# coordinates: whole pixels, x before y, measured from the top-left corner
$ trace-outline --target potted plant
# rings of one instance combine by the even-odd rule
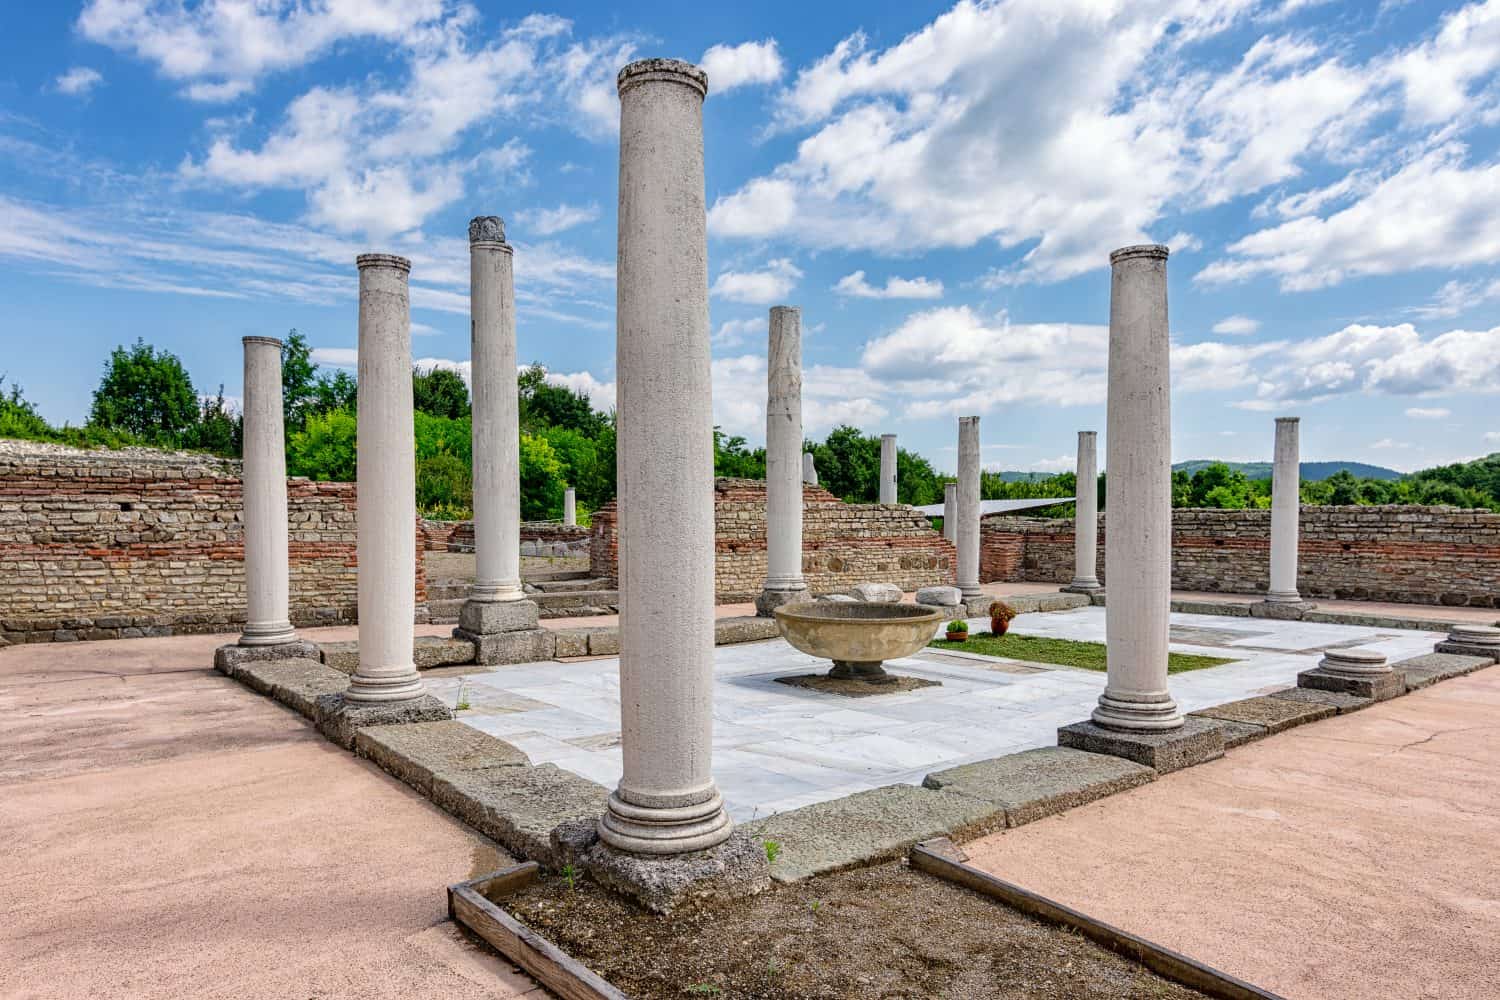
[[[989,613],[992,633],[996,636],[1002,636],[1007,632],[1010,621],[1017,615],[1016,611],[1007,604],[1001,601],[994,601],[989,608]]]
[[[945,637],[949,642],[962,642],[967,640],[968,636],[968,626],[966,620],[956,619],[947,623]]]

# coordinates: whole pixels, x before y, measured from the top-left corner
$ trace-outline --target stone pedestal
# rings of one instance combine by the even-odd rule
[[[1298,686],[1302,688],[1345,693],[1380,701],[1404,694],[1406,689],[1404,675],[1393,670],[1384,655],[1372,650],[1353,648],[1328,650],[1315,669],[1298,673]]]
[[[818,478],[813,453],[804,453],[802,456],[802,479],[805,484],[814,486],[818,486]]]
[[[768,354],[768,391],[766,415],[766,472],[767,576],[756,604],[758,615],[770,616],[778,606],[810,599],[802,573],[802,519],[803,511],[801,473],[802,422],[801,417],[801,338],[800,309],[780,305],[771,309]]]
[[[1500,628],[1476,625],[1456,625],[1450,631],[1447,639],[1436,644],[1436,652],[1478,657],[1486,657],[1500,662]]]
[[[567,487],[564,492],[563,511],[563,522],[565,526],[576,526],[577,522],[576,511],[576,490],[572,487]]]
[[[882,504],[894,504],[898,502],[897,475],[897,442],[895,434],[882,434],[880,442],[880,460],[878,494],[878,501]]]
[[[273,646],[295,642],[297,637],[289,619],[289,586],[288,523],[281,362],[282,341],[269,337],[249,336],[242,338],[244,353],[243,404],[243,529],[247,606],[246,624],[238,643],[243,646]]]
[[[474,662],[483,665],[497,665],[535,662],[553,659],[556,648],[555,637],[550,630],[539,627],[538,606],[531,600],[479,601],[470,600],[461,607],[459,625],[452,630],[453,637],[473,643],[475,648]]]
[[[628,64],[617,77],[621,105],[617,285],[617,427],[622,777],[598,826],[604,847],[648,855],[678,855],[711,849],[727,841],[733,828],[711,774],[715,562],[711,384],[702,113],[707,78],[699,68],[678,60],[648,59]]]
[[[1111,729],[1135,733],[1174,730],[1184,723],[1168,688],[1169,617],[1171,593],[1171,450],[1169,348],[1166,273],[1167,247],[1152,245],[1123,248],[1112,253],[1107,420],[1107,493],[1109,562],[1116,585],[1111,587],[1107,608],[1107,685],[1092,716],[1095,723]]]
[[[1075,574],[1070,584],[1062,589],[1066,592],[1092,594],[1102,589],[1096,571],[1098,522],[1097,501],[1097,462],[1096,447],[1097,431],[1079,431],[1076,466],[1075,535]]]
[[[377,253],[359,255],[357,521],[358,594],[360,660],[343,700],[348,705],[386,704],[423,698],[426,692],[413,660],[415,597],[415,462],[408,284],[410,261],[398,256]]]
[[[956,482],[944,483],[944,520],[942,532],[944,538],[951,542],[956,542],[957,508],[957,491],[958,487]]]
[[[957,583],[966,604],[984,600],[986,596],[980,586],[979,576],[980,554],[980,487],[981,453],[978,416],[959,417],[955,539],[957,551]]]
[[[1223,756],[1225,745],[1225,727],[1213,720],[1190,716],[1173,729],[1128,731],[1102,726],[1092,721],[1075,723],[1058,729],[1058,745],[1088,752],[1121,757],[1155,769],[1158,773],[1167,773]]]
[[[1265,602],[1273,604],[1295,604],[1301,601],[1297,586],[1299,534],[1300,494],[1299,417],[1276,418],[1275,432],[1271,516],[1271,538],[1269,576],[1270,583]]]

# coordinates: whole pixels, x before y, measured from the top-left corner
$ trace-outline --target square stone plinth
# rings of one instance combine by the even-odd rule
[[[1321,667],[1298,673],[1298,687],[1351,694],[1371,699],[1378,702],[1400,696],[1406,692],[1405,677],[1401,672],[1393,670],[1363,678],[1357,678],[1333,673]]]
[[[315,707],[315,723],[320,732],[333,742],[349,750],[354,750],[357,731],[365,727],[408,724],[452,719],[452,711],[442,702],[428,693],[408,700],[374,704],[352,703],[346,701],[342,693],[324,695],[318,698]]]
[[[1270,693],[1267,697],[1304,704],[1325,706],[1333,709],[1335,713],[1340,715],[1366,708],[1375,703],[1374,699],[1345,692],[1298,687],[1279,690]]]
[[[1207,708],[1190,714],[1194,716],[1262,727],[1269,734],[1335,715],[1337,711],[1331,706],[1313,703],[1302,703],[1269,697],[1254,697]]]
[[[901,784],[863,791],[839,799],[812,804],[745,825],[744,830],[758,840],[776,842],[779,854],[771,866],[771,876],[779,882],[794,882],[820,874],[893,859],[906,853],[913,844],[941,835],[964,841],[1005,827],[1004,809],[988,801],[951,792]]]
[[[552,660],[556,654],[556,640],[552,631],[540,628],[488,633],[472,633],[460,627],[453,630],[454,639],[472,643],[474,648],[474,663],[484,665],[496,665],[526,663]]]
[[[216,669],[227,676],[234,677],[241,666],[250,663],[292,659],[308,659],[317,660],[319,656],[318,647],[308,640],[297,639],[290,642],[263,646],[244,646],[237,644],[229,644],[218,647],[215,652],[214,663]]]
[[[467,600],[461,608],[459,622],[460,629],[473,635],[487,635],[495,633],[536,629],[538,625],[538,607],[535,602],[528,600],[496,601],[482,601]]]
[[[490,768],[440,776],[435,774],[432,784],[433,803],[499,843],[515,855],[554,869],[560,866],[553,844],[552,831],[560,825],[574,821],[598,819],[607,806],[608,792],[604,787],[550,763],[535,766]]]
[[[763,843],[740,830],[735,830],[723,844],[709,850],[669,856],[642,855],[618,851],[597,840],[582,854],[584,867],[590,877],[655,912],[668,913],[686,904],[714,900],[739,898],[763,891],[771,885],[770,871]]]
[[[1494,663],[1500,658],[1500,648],[1493,646],[1457,642],[1450,640],[1439,641],[1435,646],[1435,652],[1439,653],[1482,658]]]
[[[1006,827],[1015,827],[1154,780],[1157,773],[1151,768],[1114,756],[1097,754],[1064,747],[1044,747],[951,768],[926,775],[923,786],[980,799],[1004,809]]]
[[[1392,665],[1394,672],[1404,674],[1407,690],[1416,690],[1440,681],[1467,674],[1491,665],[1493,661],[1488,657],[1469,656],[1445,653],[1434,653],[1405,660]]]
[[[1058,745],[1089,752],[1121,757],[1151,768],[1163,774],[1222,757],[1225,746],[1225,731],[1216,721],[1188,715],[1180,728],[1159,732],[1131,732],[1109,729],[1089,720],[1062,727],[1058,730]]]
[[[316,709],[318,698],[339,694],[347,688],[349,677],[312,658],[253,661],[240,665],[235,678],[252,689],[268,696],[292,709],[310,720],[316,721]]]
[[[355,736],[355,752],[430,797],[434,781],[499,767],[527,766],[530,762],[525,753],[513,746],[457,720],[399,725],[371,726],[358,730]]]

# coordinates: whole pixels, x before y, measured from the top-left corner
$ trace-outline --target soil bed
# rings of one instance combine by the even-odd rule
[[[1203,995],[1161,978],[1071,932],[1032,919],[973,892],[897,863],[824,876],[796,885],[778,885],[750,899],[696,907],[664,917],[651,914],[583,879],[570,888],[562,875],[548,875],[498,903],[632,998],[720,997],[725,998],[973,998],[977,1000],[1071,1000],[1089,998],[1185,1000]]]
[[[779,683],[847,697],[865,697],[906,692],[931,686],[941,686],[941,682],[903,675],[891,675],[893,683],[873,684],[863,680],[830,677],[826,674],[808,674],[779,677],[774,680]]]

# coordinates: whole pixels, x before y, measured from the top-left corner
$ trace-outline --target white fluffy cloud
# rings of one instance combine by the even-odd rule
[[[600,208],[596,202],[585,205],[562,204],[552,209],[540,209],[523,214],[522,218],[531,230],[542,236],[552,235],[577,226],[597,220],[600,216]]]
[[[711,288],[712,294],[726,300],[740,303],[768,305],[786,299],[804,273],[788,258],[778,258],[767,261],[763,269],[750,271],[725,270],[718,275]]]
[[[841,423],[870,430],[889,413],[881,397],[888,391],[881,382],[858,368],[821,365],[810,365],[803,370],[803,426],[805,436],[819,437]],[[715,359],[712,365],[714,421],[727,432],[758,442],[764,439],[767,380],[766,363],[764,354],[749,354]]]
[[[774,83],[782,77],[783,63],[774,38],[759,42],[747,42],[733,46],[721,44],[712,46],[701,57],[700,66],[707,73],[710,94],[721,93],[746,85]]]
[[[80,66],[71,68],[56,78],[53,86],[57,92],[71,96],[87,96],[92,90],[103,82],[102,74],[93,68]]]
[[[911,279],[889,276],[883,287],[873,286],[867,281],[864,270],[858,270],[841,278],[832,288],[838,294],[844,296],[879,299],[934,299],[943,297],[943,286],[942,281],[919,276]]]
[[[1212,332],[1223,335],[1236,336],[1247,336],[1255,333],[1261,325],[1259,321],[1252,318],[1240,315],[1232,315],[1214,324],[1212,328]]]
[[[1453,412],[1446,408],[1435,408],[1411,407],[1404,411],[1405,416],[1412,419],[1421,419],[1428,420],[1449,418]]]

